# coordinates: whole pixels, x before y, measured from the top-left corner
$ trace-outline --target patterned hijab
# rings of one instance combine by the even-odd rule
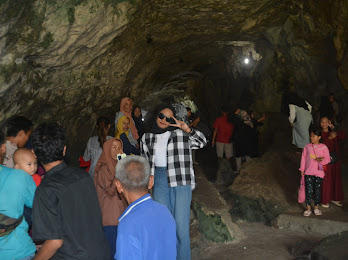
[[[130,101],[132,105],[133,103],[133,102],[130,98],[126,97],[123,97],[120,104],[120,111],[126,116],[130,119],[130,129],[135,140],[138,140],[139,138],[138,132],[134,123],[132,119],[132,115],[124,110],[124,106],[127,101]]]
[[[130,121],[131,121],[128,117],[124,116],[123,116],[119,118],[118,123],[116,127],[116,133],[115,138],[120,139],[120,135],[124,133],[125,133],[128,139],[129,133],[130,130],[128,129],[129,130],[125,132],[123,129],[123,123],[128,119]]]
[[[253,123],[248,113],[246,113],[248,112],[244,110],[240,110],[238,114],[238,117],[246,124],[253,128]]]

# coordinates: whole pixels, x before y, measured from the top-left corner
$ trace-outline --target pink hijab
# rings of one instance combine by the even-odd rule
[[[132,119],[132,114],[127,112],[123,109],[126,102],[127,101],[129,100],[132,104],[133,106],[133,101],[129,98],[127,97],[123,97],[120,104],[120,111],[126,116],[130,119]],[[130,120],[130,129],[135,140],[138,140],[139,138],[138,132],[134,123],[133,120]]]

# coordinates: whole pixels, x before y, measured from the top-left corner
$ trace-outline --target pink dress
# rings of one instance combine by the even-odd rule
[[[302,153],[301,164],[299,169],[301,172],[305,172],[306,175],[313,175],[322,178],[324,178],[325,174],[324,170],[322,166],[327,165],[330,161],[329,149],[326,145],[321,143],[317,145],[314,145],[310,143],[305,146]],[[322,157],[324,159],[320,162],[314,159]]]

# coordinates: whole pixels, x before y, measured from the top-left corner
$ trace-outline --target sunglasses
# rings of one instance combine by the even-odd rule
[[[158,118],[162,120],[162,119],[166,118],[166,120],[168,123],[175,124],[175,120],[173,118],[167,117],[162,113],[159,113],[158,116]]]

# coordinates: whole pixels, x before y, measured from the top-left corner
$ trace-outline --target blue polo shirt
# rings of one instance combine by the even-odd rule
[[[147,194],[130,204],[124,212],[119,218],[119,223],[118,228],[115,259],[120,260],[136,260],[140,259],[147,260],[172,260],[176,260],[176,226],[175,221],[168,209],[164,206],[152,200],[151,196]]]
[[[32,206],[36,187],[35,183],[30,175],[24,171],[10,168],[0,165],[0,212],[12,218],[20,218],[23,214],[24,205],[31,208]],[[14,231],[4,237],[0,237],[0,259],[9,260],[20,259],[35,253],[36,249],[35,245],[28,234],[28,225],[24,218],[23,218],[22,222],[18,225]]]

